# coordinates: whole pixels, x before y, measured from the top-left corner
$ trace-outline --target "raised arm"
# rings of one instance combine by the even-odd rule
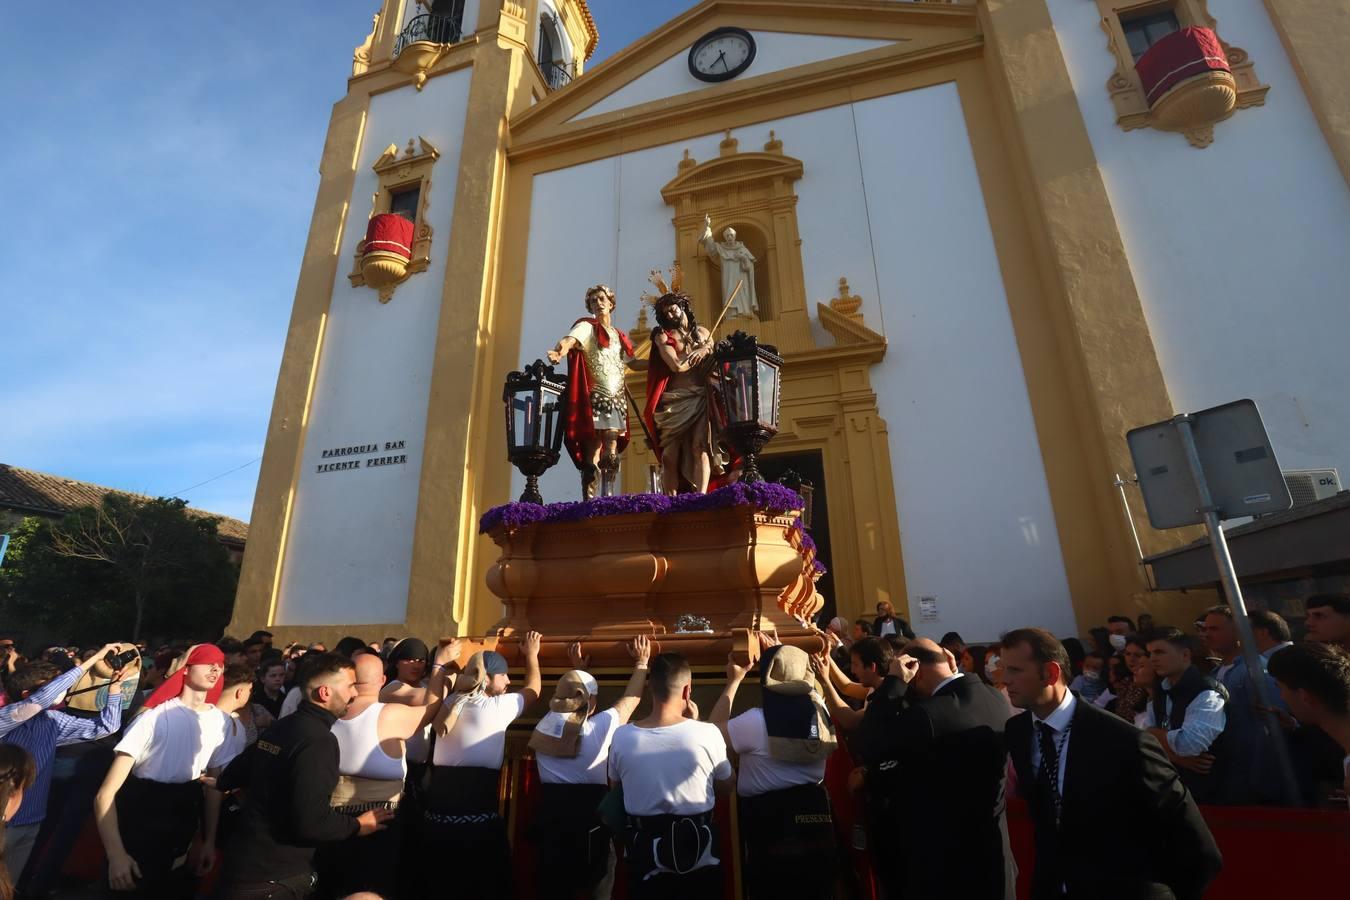
[[[831,664],[827,657],[820,655],[811,655],[811,663],[822,689],[822,696],[833,717],[844,730],[852,731],[860,725],[863,717],[862,712],[850,708],[831,683],[830,674]]]
[[[569,335],[562,338],[555,346],[552,350],[547,351],[546,356],[551,364],[556,364],[560,362],[563,357],[573,349],[580,346],[580,342],[575,338]]]
[[[462,645],[460,639],[454,639],[438,648],[431,667],[431,674],[426,688],[421,690],[423,704],[409,704],[385,701],[386,705],[382,713],[382,738],[399,738],[405,740],[415,735],[424,727],[433,722],[441,708],[449,675],[458,671],[457,659]]]
[[[630,644],[628,651],[634,658],[634,669],[623,694],[615,703],[613,707],[617,714],[620,725],[627,723],[641,701],[647,675],[651,648],[651,642],[646,635],[638,635]]]
[[[723,691],[711,711],[709,721],[718,727],[729,749],[733,748],[728,729],[728,725],[737,692],[749,669],[749,666],[741,666],[735,660],[735,653],[729,654],[726,667],[727,681]]]
[[[829,676],[832,683],[843,697],[856,700],[866,700],[869,695],[868,689],[863,685],[852,680],[838,665],[831,656],[825,653],[825,659],[829,667]]]
[[[525,683],[520,694],[524,697],[526,709],[538,701],[542,690],[542,677],[538,657],[542,635],[535,631],[531,631],[526,634],[522,644],[522,650],[525,660]]]

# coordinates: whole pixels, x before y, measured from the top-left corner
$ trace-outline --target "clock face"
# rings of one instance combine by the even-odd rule
[[[753,61],[756,49],[753,36],[742,28],[726,27],[712,31],[695,42],[689,53],[689,68],[692,75],[701,80],[711,82],[725,81],[745,71]]]

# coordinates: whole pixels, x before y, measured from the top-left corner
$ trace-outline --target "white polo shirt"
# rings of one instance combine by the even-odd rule
[[[506,693],[494,696],[481,695],[462,702],[457,721],[449,733],[443,737],[438,736],[433,749],[433,763],[438,766],[458,766],[497,769],[503,764],[506,729],[523,713],[526,705],[524,695],[520,693]]]

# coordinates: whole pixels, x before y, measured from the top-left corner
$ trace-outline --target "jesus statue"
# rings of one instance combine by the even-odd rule
[[[738,283],[744,282],[729,311],[730,316],[756,317],[759,309],[756,290],[754,265],[757,260],[744,243],[738,240],[735,230],[729,227],[724,230],[722,242],[716,241],[713,236],[711,218],[705,214],[705,230],[700,241],[708,256],[721,270],[722,291],[721,298],[723,305],[731,298]]]

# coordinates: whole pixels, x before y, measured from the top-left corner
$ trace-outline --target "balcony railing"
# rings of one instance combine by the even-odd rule
[[[448,44],[458,42],[462,36],[461,16],[422,14],[411,19],[398,37],[394,50],[395,57],[409,45],[416,42],[427,42],[439,44]]]
[[[546,83],[550,90],[557,90],[569,84],[575,76],[575,65],[556,62],[545,62],[540,67]]]

